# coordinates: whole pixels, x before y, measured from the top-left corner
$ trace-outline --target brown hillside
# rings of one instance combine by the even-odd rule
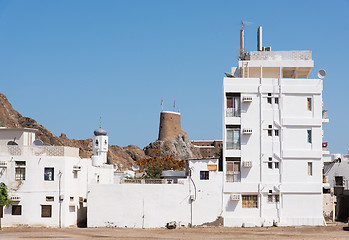
[[[28,117],[23,117],[19,112],[15,111],[5,95],[0,92],[0,125],[3,126],[17,128],[22,128],[26,127],[31,128],[38,129],[38,132],[36,134],[36,139],[39,139],[46,143],[53,145],[60,146],[67,146],[79,148],[80,152],[80,157],[85,158],[89,158],[92,154],[91,139],[80,140],[70,139],[64,134],[62,133],[60,137],[58,137],[44,127],[33,119]],[[121,147],[114,145],[109,147],[108,158],[108,163],[117,163],[120,170],[130,169],[134,162],[140,159],[145,157],[143,150],[136,146],[132,145],[125,147]]]

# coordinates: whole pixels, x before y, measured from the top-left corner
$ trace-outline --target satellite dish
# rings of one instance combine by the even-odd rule
[[[318,74],[317,74],[320,79],[322,79],[326,77],[326,71],[322,69],[318,71]]]
[[[139,170],[139,166],[135,164],[132,165],[132,170],[134,171],[138,171]]]
[[[43,146],[44,145],[43,141],[39,140],[35,140],[33,143],[34,146]]]
[[[19,145],[14,141],[10,141],[6,144],[9,145],[13,145],[11,146]]]

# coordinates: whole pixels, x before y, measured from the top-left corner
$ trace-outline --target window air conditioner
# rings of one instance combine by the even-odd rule
[[[245,95],[242,99],[243,102],[248,103],[252,102],[252,97],[246,96]]]
[[[252,134],[252,129],[250,128],[246,128],[244,129],[243,130],[243,134],[248,135]]]
[[[250,168],[252,167],[252,161],[243,161],[243,167]]]
[[[239,201],[240,199],[240,194],[231,194],[230,196],[230,200],[233,201]]]
[[[81,171],[81,166],[75,165],[73,167],[73,171]]]

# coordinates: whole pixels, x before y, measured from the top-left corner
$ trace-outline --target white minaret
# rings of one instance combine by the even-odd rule
[[[102,165],[107,163],[108,142],[108,138],[106,130],[100,128],[94,131],[93,144],[92,146],[94,154],[92,157],[92,165],[95,166],[102,166]]]

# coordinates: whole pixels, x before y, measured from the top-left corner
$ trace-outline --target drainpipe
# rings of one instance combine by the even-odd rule
[[[262,120],[262,94],[261,90],[262,82],[262,66],[261,69],[261,75],[259,88],[260,102],[260,109],[259,107],[260,115],[260,179],[259,190],[259,198],[260,216],[261,220],[262,218],[262,182],[263,180],[262,175],[263,163],[262,159],[263,155],[262,150],[262,135],[263,131]]]
[[[61,192],[61,181],[62,173],[60,170],[58,174],[59,178],[59,187],[58,192],[59,194],[58,198],[59,202],[59,228],[62,228],[61,218],[63,217],[61,217],[62,211],[62,207]]]

